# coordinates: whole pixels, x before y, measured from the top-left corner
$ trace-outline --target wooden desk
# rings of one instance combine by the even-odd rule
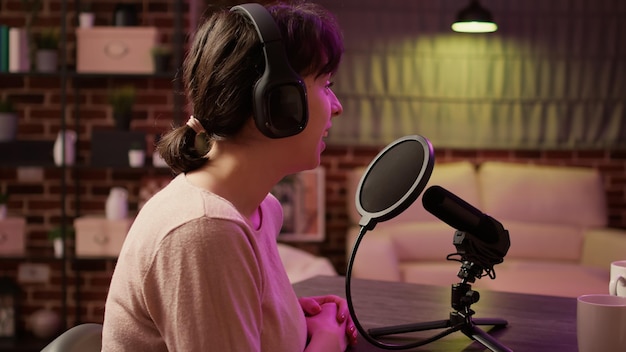
[[[508,324],[505,328],[494,329],[490,326],[479,326],[481,330],[487,331],[500,343],[516,352],[562,352],[577,351],[576,330],[576,299],[546,296],[483,291],[479,289],[480,284],[475,284],[472,288],[480,293],[480,300],[470,307],[476,312],[473,318],[499,318],[507,320]],[[351,287],[353,305],[360,323],[366,329],[449,319],[449,313],[455,310],[451,307],[451,288],[401,283],[353,279]],[[319,276],[293,285],[298,296],[306,296],[334,294],[345,298],[345,278],[340,276],[336,277]],[[481,344],[474,341],[461,332],[457,331],[439,340],[411,350],[420,351],[489,351]],[[407,334],[393,338],[388,337],[379,339],[394,344],[404,344],[435,335],[442,330],[432,330],[427,332]],[[357,345],[350,350],[356,352],[385,351],[372,345],[360,336]]]

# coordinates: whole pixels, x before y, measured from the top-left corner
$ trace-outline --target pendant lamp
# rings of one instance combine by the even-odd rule
[[[490,11],[481,6],[478,0],[471,0],[470,4],[459,12],[457,16],[456,22],[452,24],[452,28],[455,32],[474,33],[482,33],[495,32],[498,28],[496,23],[494,22]]]

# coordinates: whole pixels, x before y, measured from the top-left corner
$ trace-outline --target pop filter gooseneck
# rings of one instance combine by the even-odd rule
[[[368,342],[380,348],[395,350],[417,347],[434,341],[444,336],[440,334],[415,343],[403,345],[392,345],[375,340],[359,323],[354,310],[351,297],[351,275],[353,263],[360,243],[366,231],[373,229],[378,222],[387,221],[403,212],[416,200],[427,184],[434,166],[434,151],[430,142],[424,137],[417,135],[411,135],[396,140],[383,149],[371,162],[362,176],[356,191],[355,200],[357,210],[361,216],[359,223],[361,229],[353,247],[346,273],[346,297],[350,313],[358,331]]]

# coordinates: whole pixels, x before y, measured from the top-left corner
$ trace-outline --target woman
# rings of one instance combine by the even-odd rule
[[[183,79],[193,115],[186,124],[171,131],[159,142],[158,150],[178,176],[142,208],[128,234],[115,269],[105,307],[103,351],[342,351],[356,341],[356,333],[344,300],[336,296],[296,298],[277,253],[276,240],[282,221],[281,205],[268,191],[286,175],[318,167],[332,118],[342,113],[342,106],[330,88],[332,75],[337,69],[343,50],[341,34],[334,17],[315,4],[303,3],[295,5],[278,5],[267,8],[280,31],[290,67],[302,77],[306,91],[304,108],[293,108],[292,88],[272,94],[266,110],[253,105],[253,92],[268,63],[254,22],[245,9],[217,12],[198,29],[183,67]],[[276,119],[277,103],[287,105],[286,114],[294,113],[296,126],[285,133]]]

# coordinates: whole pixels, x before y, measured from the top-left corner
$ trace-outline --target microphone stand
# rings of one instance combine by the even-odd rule
[[[494,352],[512,352],[512,350],[502,344],[493,337],[478,327],[478,325],[492,325],[496,327],[505,327],[508,323],[506,320],[498,318],[489,318],[473,319],[472,317],[476,312],[470,308],[472,304],[478,302],[480,296],[478,292],[473,290],[468,281],[473,282],[475,277],[480,274],[482,268],[468,261],[463,261],[458,276],[462,279],[460,283],[453,284],[451,288],[451,304],[455,311],[451,312],[448,319],[428,322],[409,324],[378,328],[373,328],[368,330],[370,336],[375,337],[404,333],[449,328],[437,336],[442,337],[457,331],[460,331],[471,339],[480,343],[489,349]]]

